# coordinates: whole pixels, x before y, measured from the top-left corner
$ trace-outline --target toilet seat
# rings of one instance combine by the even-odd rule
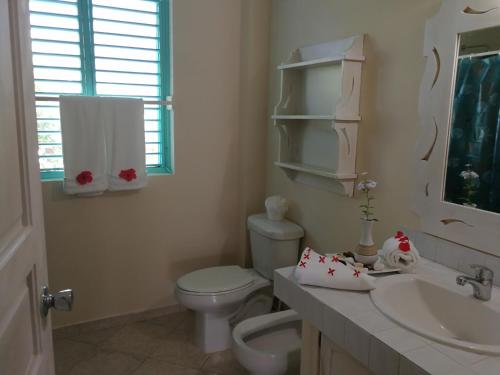
[[[215,295],[235,292],[239,290],[244,289],[250,286],[254,283],[255,279],[248,271],[236,265],[230,266],[221,266],[206,268],[191,272],[178,279],[177,284],[177,288],[185,294],[196,295]]]

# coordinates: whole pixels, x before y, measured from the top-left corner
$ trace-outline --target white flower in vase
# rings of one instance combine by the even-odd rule
[[[371,195],[371,191],[377,187],[377,181],[369,179],[361,180],[357,185],[357,189],[364,193],[365,202],[360,205],[361,210],[363,215],[363,219],[366,221],[378,221],[374,216],[372,202],[375,199],[373,195]],[[366,176],[366,173],[361,174]]]
[[[358,248],[355,255],[356,260],[364,264],[372,264],[376,262],[378,258],[377,247],[376,247],[372,237],[372,229],[374,221],[375,222],[379,220],[374,217],[372,202],[375,199],[371,192],[371,191],[377,187],[377,182],[370,179],[364,179],[357,184],[357,189],[364,194],[364,202],[360,206],[362,214],[362,228],[361,237]],[[361,175],[365,175],[368,173],[364,173]]]

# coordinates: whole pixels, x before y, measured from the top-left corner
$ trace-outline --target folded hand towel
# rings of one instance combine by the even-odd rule
[[[122,98],[101,98],[104,116],[108,118],[107,135],[108,164],[109,178],[109,190],[113,191],[122,190],[133,190],[145,187],[147,184],[145,153],[144,118],[144,105],[142,99]]]
[[[91,194],[102,193],[108,186],[106,167],[105,124],[101,115],[99,98],[78,96],[60,96],[60,110],[63,145],[64,175],[65,174],[63,190],[68,194]]]
[[[405,272],[411,272],[417,265],[420,259],[419,253],[414,245],[403,232],[399,231],[395,236],[388,239],[383,245],[382,254],[387,264],[392,267],[399,268]]]
[[[352,290],[370,290],[375,288],[374,278],[348,265],[341,263],[336,256],[327,257],[319,254],[308,247],[303,252],[300,260],[295,270],[295,277],[300,284],[312,285],[330,288]]]

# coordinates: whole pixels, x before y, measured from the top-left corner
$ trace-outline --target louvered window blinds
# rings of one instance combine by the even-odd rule
[[[168,0],[30,0],[30,15],[35,87],[40,167],[43,179],[57,179],[63,177],[63,163],[58,100],[50,100],[64,94],[74,95],[142,97],[146,102],[145,109],[146,162],[149,173],[170,173],[170,115],[168,106],[159,104],[169,103],[170,87],[169,17]]]

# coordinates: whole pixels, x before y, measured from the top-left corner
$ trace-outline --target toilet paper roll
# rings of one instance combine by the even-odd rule
[[[288,209],[288,204],[287,199],[283,197],[278,195],[268,197],[265,201],[267,216],[270,220],[279,221],[283,220]]]

